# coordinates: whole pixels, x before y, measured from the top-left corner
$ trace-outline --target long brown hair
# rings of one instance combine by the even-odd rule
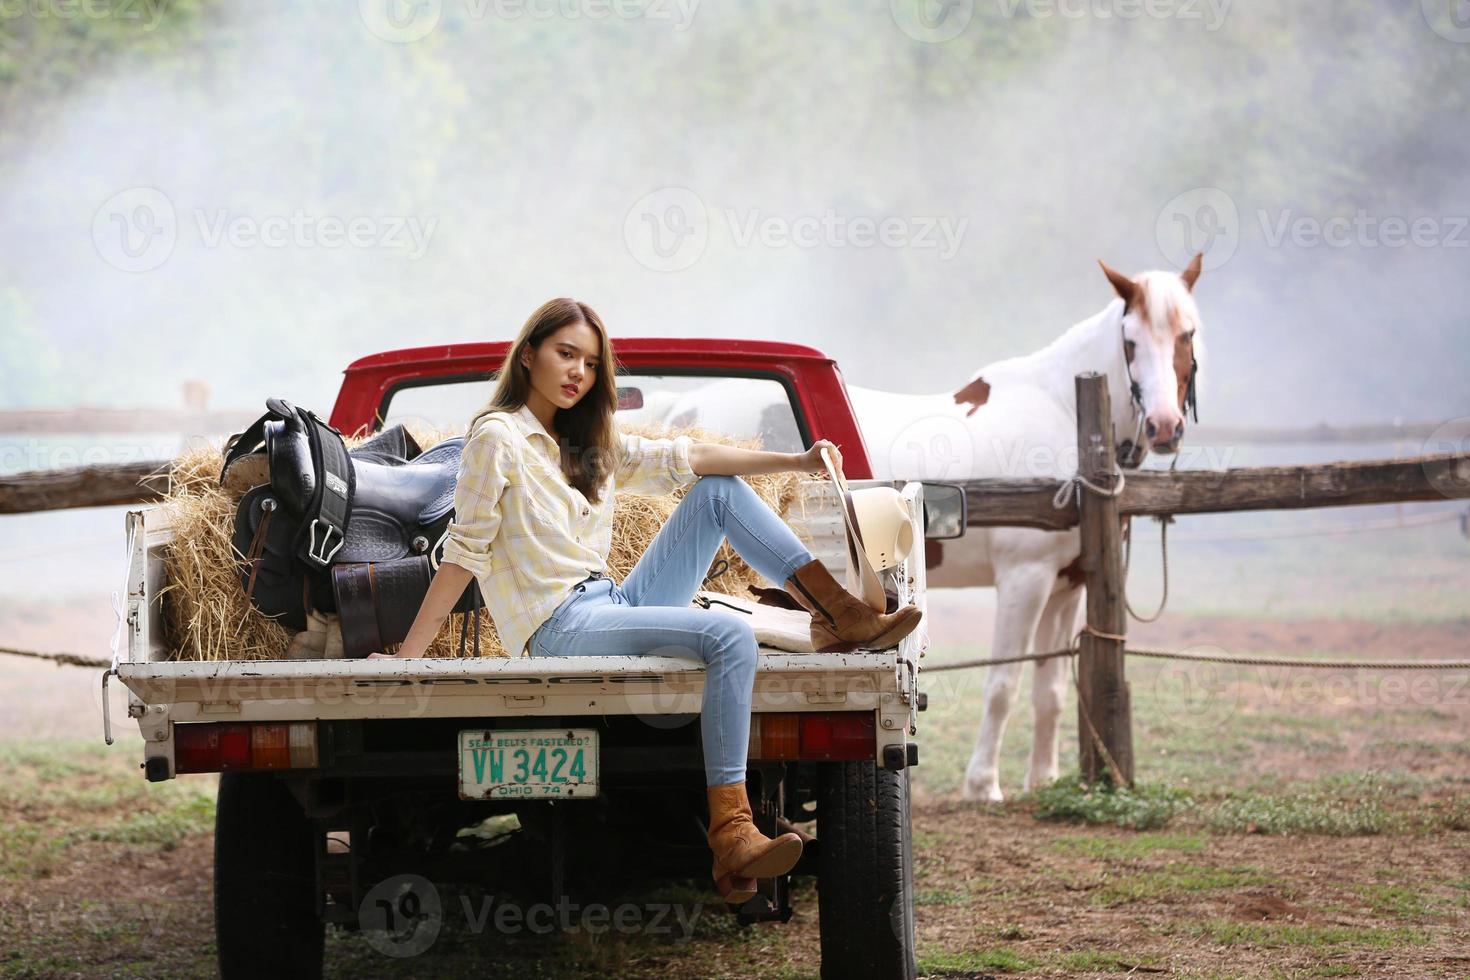
[[[614,466],[616,435],[613,418],[617,403],[615,375],[617,367],[609,335],[599,315],[585,303],[567,298],[550,299],[529,316],[502,364],[491,400],[471,421],[470,429],[489,412],[516,411],[527,402],[530,390],[530,371],[522,361],[522,352],[529,346],[534,352],[550,334],[568,325],[584,323],[598,333],[600,348],[596,377],[584,396],[571,409],[556,409],[553,422],[561,442],[561,465],[568,482],[592,502],[599,502],[600,490]]]

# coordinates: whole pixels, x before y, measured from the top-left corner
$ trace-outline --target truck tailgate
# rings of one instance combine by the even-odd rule
[[[182,722],[213,720],[279,720],[540,715],[681,713],[699,711],[705,676],[703,665],[692,659],[646,656],[369,660],[252,661],[132,663],[119,664],[119,679],[146,705],[168,707],[169,721]],[[893,653],[797,654],[763,648],[756,676],[753,704],[754,711],[792,711],[814,706],[867,709],[880,707],[883,694],[901,691],[900,658]]]

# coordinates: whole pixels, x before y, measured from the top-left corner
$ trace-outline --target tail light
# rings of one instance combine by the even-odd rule
[[[851,712],[765,713],[752,715],[749,754],[751,759],[770,760],[838,760],[873,759],[876,755],[875,715],[871,711]]]
[[[314,768],[318,765],[317,728],[315,721],[288,723],[224,723],[180,724],[175,726],[175,772],[180,773],[220,772],[228,770]]]

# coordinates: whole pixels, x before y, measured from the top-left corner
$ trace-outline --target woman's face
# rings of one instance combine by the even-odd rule
[[[522,358],[529,363],[531,389],[557,408],[568,409],[577,404],[595,384],[601,358],[601,346],[598,332],[585,322],[566,325],[544,338],[537,348],[526,348]]]

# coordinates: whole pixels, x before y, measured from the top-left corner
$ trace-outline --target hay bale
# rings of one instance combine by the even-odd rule
[[[224,457],[217,447],[192,448],[171,463],[166,501],[173,508],[174,537],[162,553],[168,584],[161,592],[165,644],[174,660],[254,660],[282,658],[295,633],[266,617],[247,602],[235,568],[245,557],[233,548],[232,537],[237,499],[217,485]],[[686,492],[682,489],[671,494],[648,495],[619,491],[615,499],[613,537],[608,563],[616,580],[623,581]],[[796,499],[803,474],[780,473],[745,478],[767,504],[783,516]],[[759,583],[760,577],[725,544],[721,547],[712,569],[727,561],[728,566],[707,586],[730,594],[743,594],[747,585]],[[624,428],[628,432],[655,438],[686,434],[698,441],[757,448],[758,441],[739,441],[695,427],[673,428],[645,426]],[[465,616],[449,616],[425,654],[432,657],[457,657]],[[490,616],[480,615],[481,656],[507,656]],[[408,424],[410,434],[425,448],[461,433]],[[349,449],[359,445],[368,437],[346,439]],[[473,637],[466,641],[466,654],[472,655]]]

